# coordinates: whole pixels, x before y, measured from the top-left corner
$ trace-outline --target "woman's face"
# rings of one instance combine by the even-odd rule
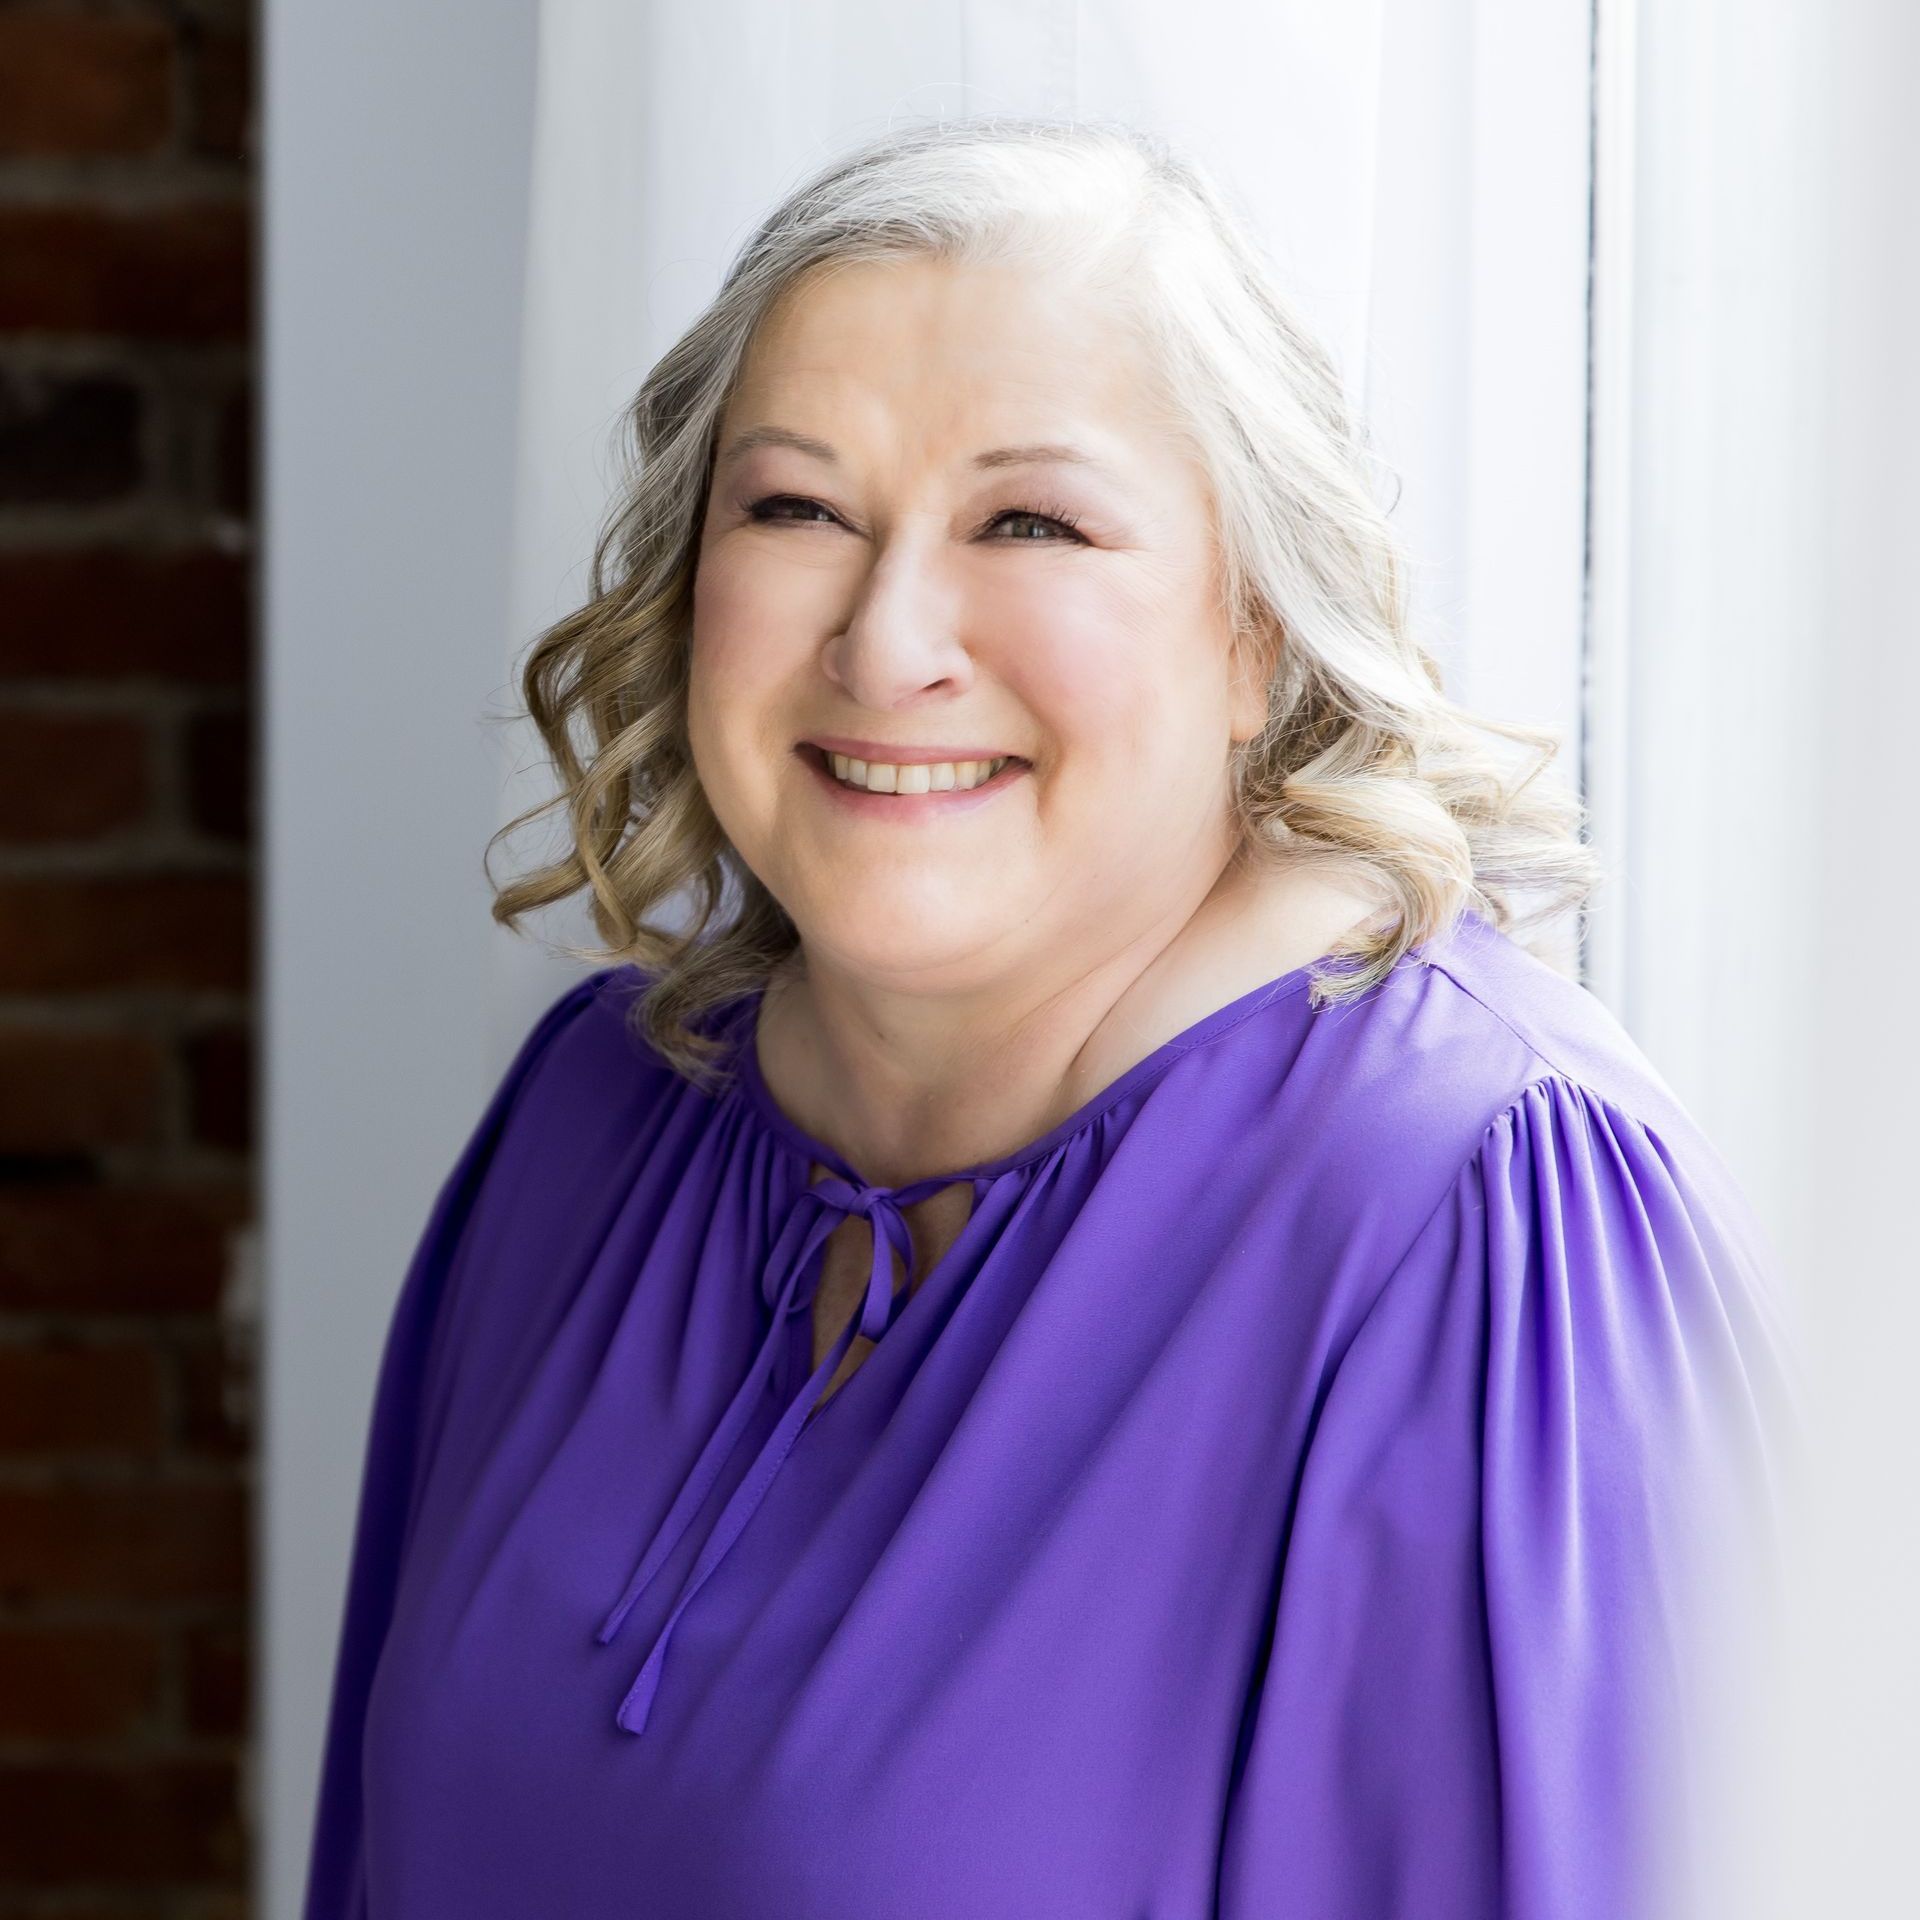
[[[689,722],[696,769],[722,829],[798,926],[805,950],[879,986],[956,992],[1073,973],[1190,913],[1232,850],[1228,749],[1264,722],[1264,691],[1250,674],[1236,681],[1203,477],[1148,413],[1149,371],[1108,313],[1064,280],[915,259],[846,268],[800,287],[761,327],[721,426],[695,575]],[[861,790],[836,778],[832,753],[868,762],[896,792]],[[1008,759],[982,786],[938,763]]]

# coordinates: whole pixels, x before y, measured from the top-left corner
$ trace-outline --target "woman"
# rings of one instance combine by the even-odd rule
[[[1766,1456],[1781,1387],[1762,1241],[1712,1149],[1602,1005],[1512,936],[1579,907],[1594,877],[1574,802],[1533,781],[1552,738],[1470,719],[1407,631],[1398,561],[1334,376],[1203,174],[1123,127],[975,120],[888,137],[821,174],[775,212],[633,406],[638,465],[598,550],[589,604],[540,639],[524,675],[572,827],[565,858],[503,889],[503,920],[589,887],[606,958],[538,1021],[442,1193],[401,1293],[380,1378],[319,1809],[308,1918],[637,1915],[663,1920],[1637,1916],[1685,1878],[1739,1617],[1733,1590],[1766,1564]]]

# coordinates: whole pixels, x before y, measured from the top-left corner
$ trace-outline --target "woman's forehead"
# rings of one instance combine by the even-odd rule
[[[858,264],[788,292],[763,317],[748,344],[738,385],[743,390],[806,383],[859,387],[898,385],[950,387],[957,383],[982,392],[1029,389],[1035,401],[1065,395],[1084,410],[1093,398],[1112,411],[1139,382],[1142,370],[1137,339],[1113,301],[1060,276],[1014,267],[962,265],[934,259]]]
[[[931,262],[850,267],[776,308],[756,332],[716,434],[716,472],[737,464],[762,447],[782,447],[815,462],[827,473],[844,473],[865,454],[911,441],[966,478],[1006,469],[1048,467],[1093,483],[1138,488],[1170,458],[1165,401],[1131,334],[1099,301],[1029,271]]]

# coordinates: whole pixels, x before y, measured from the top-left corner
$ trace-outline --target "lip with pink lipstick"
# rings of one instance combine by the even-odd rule
[[[981,745],[898,745],[839,736],[814,736],[797,743],[795,750],[835,802],[860,814],[903,821],[946,816],[988,803],[1028,771],[1031,764],[1022,757]]]

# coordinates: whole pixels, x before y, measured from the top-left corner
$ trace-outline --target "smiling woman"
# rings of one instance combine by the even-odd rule
[[[1149,362],[1103,296],[1021,268],[918,257],[850,266],[804,280],[757,328],[719,427],[732,461],[707,494],[692,590],[687,736],[703,794],[733,851],[801,930],[806,990],[782,999],[762,1038],[788,1097],[866,1165],[909,1178],[1012,1146],[1054,1119],[1062,1076],[1118,993],[1156,966],[1127,1015],[1136,1047],[1157,1019],[1146,998],[1179,999],[1180,939],[1207,897],[1265,903],[1269,925],[1239,934],[1249,987],[1272,974],[1286,862],[1226,877],[1236,838],[1229,759],[1266,722],[1266,676],[1236,643],[1219,597],[1206,477],[1158,415]],[[862,1074],[841,1035],[883,1021],[894,1073]],[[1038,425],[1058,446],[1003,444]],[[803,512],[768,518],[766,500],[796,499]],[[804,1071],[781,1060],[797,1044],[813,1055]],[[1105,943],[1074,937],[1090,923],[1111,930]],[[931,1101],[944,1118],[909,1121]],[[936,794],[931,766],[953,770]]]
[[[1402,561],[1336,371],[1203,171],[1124,128],[985,119],[901,133],[808,181],[744,248],[709,307],[652,371],[628,413],[632,466],[596,547],[588,602],[540,639],[525,664],[525,700],[554,757],[560,791],[501,837],[562,806],[572,827],[566,856],[503,885],[494,911],[507,923],[586,887],[605,949],[648,970],[640,1021],[651,1044],[696,1079],[716,1061],[701,1017],[784,968],[818,972],[856,921],[872,987],[912,982],[897,1015],[939,996],[950,1055],[971,1060],[982,1037],[1008,1039],[1063,980],[1026,970],[1031,1007],[1007,1005],[1017,965],[1096,912],[1127,936],[1064,1024],[1117,997],[1195,906],[1163,883],[1232,875],[1206,919],[1245,925],[1244,985],[1280,950],[1351,958],[1316,981],[1317,1001],[1361,995],[1471,900],[1515,935],[1564,919],[1598,874],[1571,794],[1539,775],[1557,752],[1551,735],[1463,713],[1409,626]],[[931,863],[874,835],[886,816],[812,813],[794,748],[822,732],[864,741],[883,766],[938,746],[1029,761],[1018,804]],[[1277,921],[1279,894],[1319,904],[1289,941]],[[971,1035],[951,1030],[964,991],[981,1001]],[[872,826],[829,841],[806,820]],[[832,925],[803,915],[831,889]],[[783,798],[799,808],[766,846]]]
[[[558,771],[570,851],[500,891],[503,921],[587,887],[606,948],[529,1035],[429,1219],[395,1313],[375,1410],[307,1916],[647,1913],[656,1920],[1065,1919],[1631,1920],[1697,1868],[1723,1702],[1769,1553],[1767,1455],[1788,1408],[1763,1240],[1712,1148],[1601,1003],[1512,937],[1581,905],[1595,871],[1574,799],[1543,779],[1553,740],[1465,714],[1408,628],[1398,558],[1335,376],[1203,174],[1125,127],[986,120],[890,135],[811,181],[771,216],[633,403],[637,464],[599,542],[589,603],[534,644],[523,684]]]

